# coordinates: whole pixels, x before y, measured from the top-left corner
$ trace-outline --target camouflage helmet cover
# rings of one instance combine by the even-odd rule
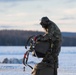
[[[49,21],[50,21],[48,17],[42,17],[41,20],[40,24],[41,24],[43,28],[44,26],[44,28],[48,26]]]
[[[49,18],[47,17],[43,17],[42,16],[41,21],[47,21],[45,22],[49,21]]]

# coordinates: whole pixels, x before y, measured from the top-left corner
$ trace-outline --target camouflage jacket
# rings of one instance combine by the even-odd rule
[[[51,46],[52,50],[53,50],[51,54],[52,54],[52,55],[51,57],[50,54],[47,54],[47,57],[43,58],[43,61],[49,61],[49,59],[52,63],[53,61],[52,56],[55,58],[53,59],[56,60],[56,64],[57,64],[56,66],[58,67],[58,54],[59,56],[61,46],[62,38],[61,31],[60,30],[54,22],[51,22],[48,27],[47,30],[47,31],[43,38],[41,38],[41,41],[45,41],[51,39],[53,43],[53,47],[51,43]]]
[[[58,40],[62,40],[62,37],[61,32],[57,25],[53,22],[51,20],[51,22],[48,27],[46,33],[43,38],[40,39],[43,41],[50,39],[53,41]]]

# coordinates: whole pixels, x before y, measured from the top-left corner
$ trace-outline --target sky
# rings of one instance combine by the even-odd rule
[[[11,29],[18,30],[31,30],[40,31],[44,31],[40,24],[40,19],[45,16],[46,16],[51,20],[54,22],[55,22],[62,32],[76,32],[76,0],[0,0],[0,30],[6,29],[11,30]]]

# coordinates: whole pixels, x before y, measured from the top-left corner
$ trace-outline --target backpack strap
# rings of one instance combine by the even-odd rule
[[[34,68],[26,62],[29,62],[28,61],[29,55],[29,51],[25,51],[27,52],[24,54],[23,61],[23,63],[25,66],[29,66],[32,70]],[[26,61],[25,60],[26,58]]]

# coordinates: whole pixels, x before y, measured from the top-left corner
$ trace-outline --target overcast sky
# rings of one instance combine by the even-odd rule
[[[39,23],[40,23],[40,19],[44,16],[50,17],[49,18],[49,19],[56,23],[62,32],[65,31],[72,32],[76,32],[76,0],[0,0],[0,30],[3,29],[13,29],[28,30],[32,30],[43,31],[43,30]]]

